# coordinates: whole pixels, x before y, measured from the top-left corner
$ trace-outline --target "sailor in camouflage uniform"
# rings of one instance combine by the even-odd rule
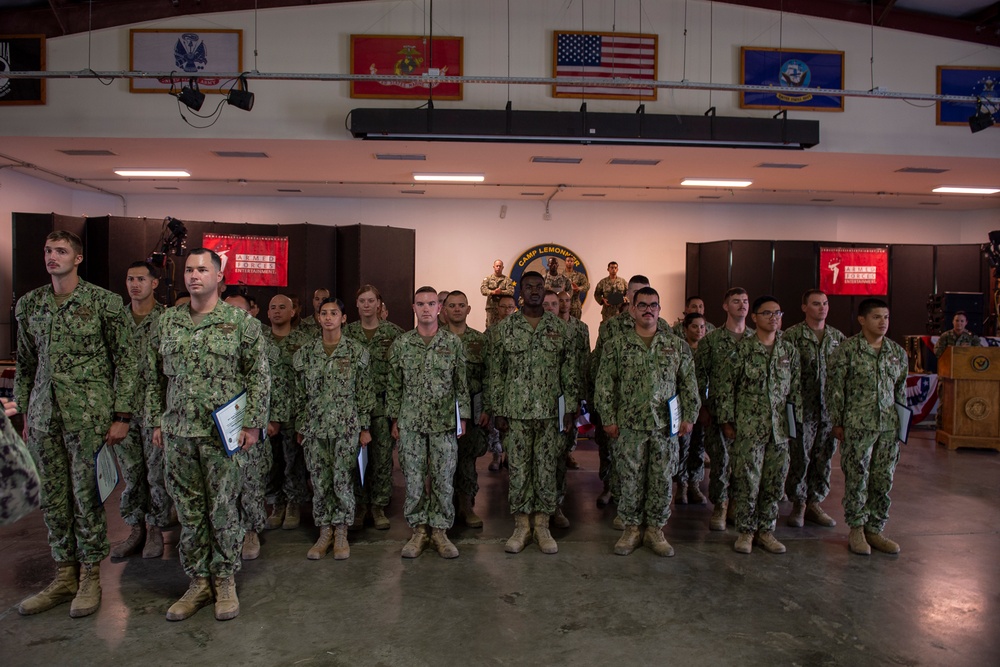
[[[192,581],[186,593],[167,612],[167,620],[184,620],[214,599],[217,620],[233,619],[240,613],[234,575],[240,568],[240,550],[245,536],[238,505],[249,451],[257,442],[268,420],[270,373],[265,341],[259,320],[219,300],[217,286],[222,277],[221,260],[213,251],[201,248],[190,251],[185,264],[185,284],[192,297],[191,303],[165,311],[150,334],[150,365],[158,380],[149,384],[147,399],[152,414],[161,416],[153,434],[154,442],[164,445],[168,490],[175,501],[181,526],[179,552],[182,566]],[[245,412],[238,440],[239,449],[229,456],[214,423],[213,412],[245,392]]]
[[[0,416],[0,525],[10,524],[25,516],[39,506],[40,483],[37,468],[26,445],[13,427],[8,417],[17,413],[17,404],[1,398],[3,406],[2,416]]]
[[[506,434],[505,442],[510,472],[509,501],[516,528],[504,547],[508,553],[519,553],[533,537],[544,553],[557,554],[558,547],[549,530],[550,517],[556,510],[558,492],[556,472],[559,458],[564,455],[564,439],[558,434],[572,427],[573,416],[577,409],[578,365],[565,323],[541,307],[545,292],[545,279],[535,271],[528,271],[522,277],[521,292],[524,302],[522,311],[515,313],[496,325],[491,344],[486,386],[488,411],[494,415],[497,428]],[[564,407],[563,424],[558,423],[561,396]],[[533,527],[529,518],[533,513]]]
[[[558,259],[554,257],[548,258],[548,271],[544,277],[545,281],[544,284],[545,290],[550,291],[556,294],[562,291],[571,292],[573,287],[571,279],[564,273],[559,272]]]
[[[685,301],[685,307],[682,315],[674,324],[672,330],[679,338],[685,338],[684,323],[686,315],[694,313],[704,316],[705,312],[705,307],[704,302],[700,296],[694,295],[689,295]],[[717,328],[710,323],[707,319],[704,319],[705,331],[706,335]]]
[[[793,509],[787,520],[789,526],[802,527],[805,520],[827,527],[835,527],[836,521],[825,512],[820,505],[829,493],[832,459],[836,446],[824,397],[825,386],[829,363],[839,346],[846,338],[839,330],[826,324],[829,307],[828,295],[817,289],[810,289],[803,296],[802,309],[805,314],[804,321],[787,329],[782,337],[798,349],[801,363],[801,390],[804,421],[796,426],[797,436],[790,441],[790,459],[789,472],[785,484],[785,493],[793,503]]]
[[[37,463],[42,485],[42,508],[52,555],[57,564],[57,577],[47,588],[19,604],[20,614],[39,613],[62,603],[72,601],[70,615],[76,618],[94,613],[101,603],[100,561],[109,555],[106,515],[99,497],[94,468],[95,455],[104,442],[113,447],[126,438],[137,392],[136,361],[130,338],[131,327],[120,296],[79,279],[78,268],[83,259],[82,243],[75,234],[57,230],[47,235],[43,253],[52,284],[32,290],[16,302],[17,352],[14,401],[25,410],[26,441]]]
[[[740,340],[731,363],[724,365],[716,391],[717,414],[726,438],[731,440],[732,482],[732,502],[735,507],[735,523],[739,534],[733,549],[740,553],[751,553],[754,538],[769,553],[785,553],[785,547],[773,535],[789,462],[788,444],[791,427],[787,405],[793,405],[793,421],[801,423],[800,363],[797,349],[779,335],[783,313],[775,297],[767,295],[755,299],[751,316],[755,326],[755,335]]]
[[[595,288],[594,295],[595,301],[602,305],[602,323],[619,314],[618,304],[613,301],[621,301],[616,297],[624,297],[627,290],[627,284],[625,280],[617,276],[618,270],[618,262],[612,261],[607,265],[608,276],[599,280]]]
[[[414,533],[401,552],[403,558],[416,558],[431,542],[442,558],[454,558],[460,555],[445,533],[454,523],[453,483],[458,453],[456,434],[459,420],[463,434],[468,426],[471,410],[463,343],[456,335],[438,326],[439,305],[436,290],[425,285],[414,293],[413,310],[417,319],[417,327],[399,336],[391,346],[386,412],[392,420],[392,435],[397,440],[400,462],[406,486],[405,516]]]
[[[302,318],[296,328],[300,333],[305,335],[305,340],[309,340],[321,336],[321,327],[319,321],[319,310],[324,300],[331,297],[328,289],[324,288],[318,288],[313,291],[312,300],[313,312],[310,317]]]
[[[143,558],[160,558],[163,553],[162,529],[168,525],[172,503],[166,491],[162,449],[152,445],[151,417],[142,405],[138,405],[126,439],[115,450],[125,484],[120,500],[121,517],[132,529],[127,539],[111,548],[111,557],[122,558],[141,550]],[[131,300],[130,313],[134,349],[142,353],[137,354],[138,384],[144,389],[151,380],[148,365],[148,356],[143,352],[147,349],[149,332],[165,308],[155,300],[154,294],[158,281],[154,267],[145,261],[136,261],[127,269],[126,286]]]
[[[487,297],[486,306],[486,320],[485,327],[488,329],[503,318],[499,313],[499,302],[502,296],[513,297],[515,289],[514,282],[503,273],[504,267],[502,260],[496,259],[493,264],[494,272],[484,278],[481,284],[481,294]]]
[[[687,345],[669,332],[658,329],[659,295],[653,288],[645,287],[636,292],[629,308],[636,323],[632,331],[623,332],[607,342],[597,374],[594,401],[603,418],[603,428],[616,443],[614,457],[619,481],[618,512],[626,529],[615,545],[615,554],[629,555],[642,543],[659,556],[673,556],[674,550],[663,536],[662,529],[669,519],[674,474],[678,455],[678,435],[689,435],[700,406],[693,358]],[[673,423],[669,402],[674,396],[678,402],[679,422]]]
[[[841,467],[844,473],[845,487],[843,502],[846,522],[850,528],[849,549],[855,554],[869,555],[872,548],[890,554],[899,553],[899,545],[882,534],[888,515],[893,477],[900,453],[898,405],[906,406],[905,386],[908,364],[904,349],[886,336],[889,324],[889,307],[883,300],[869,298],[861,301],[858,318],[862,332],[845,341],[834,356],[829,368],[826,389],[826,400],[835,437],[841,442]]]
[[[980,337],[965,329],[968,323],[968,320],[965,311],[957,311],[953,317],[953,329],[942,333],[934,347],[934,352],[936,357],[940,358],[948,347],[956,346],[961,347],[975,346],[977,347],[981,345],[981,341]]]
[[[582,314],[582,303],[585,299],[590,287],[590,283],[589,279],[585,273],[576,271],[576,258],[568,255],[565,259],[565,267],[564,274],[570,282],[572,290],[567,292],[571,295],[570,311],[570,315],[575,318],[579,319]]]
[[[361,319],[348,323],[343,329],[343,335],[358,341],[368,350],[370,359],[375,405],[371,413],[371,431],[372,441],[368,446],[369,459],[363,486],[359,477],[355,479],[356,512],[351,530],[363,528],[366,514],[370,511],[376,530],[388,530],[391,524],[384,511],[391,499],[393,459],[392,454],[394,444],[390,432],[390,424],[385,411],[385,406],[389,369],[389,351],[393,341],[403,332],[400,327],[386,320],[379,320],[379,312],[383,302],[377,287],[366,283],[357,289],[356,304]]]
[[[294,356],[296,422],[313,485],[313,517],[321,535],[307,553],[307,559],[318,560],[325,556],[332,542],[334,558],[340,560],[349,558],[348,525],[356,514],[353,482],[360,447],[367,447],[371,441],[370,416],[374,403],[369,354],[363,345],[355,340],[342,336],[342,327],[346,319],[341,300],[327,297],[320,305],[318,313],[323,333],[321,338],[309,341]]]
[[[690,434],[679,436],[679,448],[677,478],[678,490],[674,500],[678,504],[692,503],[703,505],[708,501],[700,489],[700,485],[704,478],[704,461],[705,445],[704,426],[696,421]],[[699,344],[706,334],[706,321],[700,312],[687,313],[682,321],[682,336],[693,355]]]

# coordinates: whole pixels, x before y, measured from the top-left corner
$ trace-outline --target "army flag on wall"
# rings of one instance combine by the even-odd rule
[[[27,72],[45,71],[45,35],[0,35],[0,105],[38,105],[45,104],[45,79],[17,79],[6,76],[8,72],[16,71]]]
[[[271,237],[204,234],[203,239],[203,247],[213,250],[221,257],[225,281],[228,286],[241,285],[283,287],[287,286],[288,250],[288,237]]]

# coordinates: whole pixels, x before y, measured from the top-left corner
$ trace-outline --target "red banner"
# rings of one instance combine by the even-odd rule
[[[886,295],[888,290],[888,248],[824,248],[820,247],[819,288],[829,295]]]
[[[407,99],[426,99],[430,96],[440,100],[461,100],[463,96],[462,83],[427,82],[422,75],[434,73],[444,76],[461,76],[463,72],[463,37],[437,37],[409,36],[374,35],[351,35],[351,74],[407,76],[409,80],[392,82],[368,81],[352,81],[350,85],[350,97],[355,98]]]
[[[268,237],[204,234],[203,239],[203,246],[216,252],[221,256],[224,276],[227,286],[239,285],[287,287],[288,249],[288,237]]]

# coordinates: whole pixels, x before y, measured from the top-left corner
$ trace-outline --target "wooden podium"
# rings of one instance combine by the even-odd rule
[[[951,450],[961,447],[976,448],[1000,449],[1000,349],[984,347],[948,347],[938,362],[941,427],[936,433],[936,440]]]

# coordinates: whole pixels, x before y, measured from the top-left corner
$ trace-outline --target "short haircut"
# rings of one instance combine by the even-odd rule
[[[438,295],[438,291],[432,287],[426,285],[418,288],[414,293],[413,297],[413,301],[415,304],[416,298],[419,294],[425,293],[429,293],[433,294],[437,299]]]
[[[705,321],[705,316],[700,313],[695,312],[686,314],[683,319],[683,328],[686,328],[692,324],[696,320],[700,319]]]
[[[777,298],[772,295],[763,295],[754,300],[751,310],[751,313],[756,313],[759,307],[765,303],[770,302],[778,303],[780,308],[780,303]]]
[[[522,275],[521,282],[524,282],[530,277],[538,278],[544,282],[544,277],[539,272],[535,271],[527,271]]]
[[[329,289],[324,287],[319,287],[321,288],[316,288],[313,293],[320,292],[325,292],[329,295],[330,294],[330,290]]]
[[[46,241],[63,241],[68,242],[76,253],[82,255],[83,251],[83,243],[79,236],[67,230],[56,230],[46,235]]]
[[[252,306],[250,301],[247,296],[238,292],[234,292],[229,294],[224,297],[223,301],[228,302],[229,299],[238,298],[243,299],[247,304],[248,308]]]
[[[613,260],[609,262],[607,266],[610,268],[610,266],[615,265],[613,266],[618,266],[618,262]]]
[[[546,289],[544,295],[545,296],[549,296],[549,295],[558,297],[558,293],[555,291],[550,289]]]
[[[659,298],[658,292],[654,288],[647,286],[636,291],[633,298],[633,303],[640,295],[647,296],[655,296]]]
[[[372,292],[375,296],[378,302],[381,303],[383,299],[380,292],[374,285],[370,284],[362,284],[358,289],[356,293],[356,298],[360,297],[363,293],[368,292]]]
[[[821,294],[827,296],[825,292],[818,288],[812,288],[805,291],[802,296],[802,304],[805,305],[808,303],[809,298],[813,295],[817,294]]]
[[[689,306],[690,305],[692,301],[697,300],[703,301],[703,299],[698,295],[690,295],[686,297],[685,303],[685,307]]]
[[[508,299],[514,302],[516,308],[516,302],[515,298],[511,295],[507,294],[502,294],[504,295],[500,295],[500,297],[497,302],[498,304],[506,299]]]
[[[739,295],[748,295],[747,291],[741,287],[734,287],[727,290],[724,295],[723,302],[728,301],[732,296]]]
[[[336,305],[343,315],[345,308],[344,304],[341,299],[331,296],[323,299],[320,305],[319,310],[321,311],[323,306],[328,304],[332,304]]]
[[[858,314],[861,317],[865,317],[875,309],[880,308],[889,309],[889,305],[883,300],[875,298],[866,298],[859,303]]]
[[[960,315],[964,317],[968,318],[966,311],[962,310],[958,310],[953,314],[953,318]]]
[[[149,276],[154,279],[158,279],[158,273],[156,269],[150,262],[143,260],[139,260],[131,263],[128,267],[128,269],[139,268],[143,268],[147,269]]]
[[[463,292],[459,290],[453,290],[446,295],[445,302],[449,298],[454,297],[452,296],[459,297],[457,296],[465,297],[468,302],[468,296]]]
[[[637,274],[629,278],[628,285],[630,286],[634,284],[638,284],[649,285],[650,283],[649,279],[645,275]]]
[[[200,247],[189,251],[189,255],[193,256],[207,254],[210,256],[212,264],[213,264],[217,271],[222,271],[222,263],[221,258],[217,253],[210,249],[202,247]]]

